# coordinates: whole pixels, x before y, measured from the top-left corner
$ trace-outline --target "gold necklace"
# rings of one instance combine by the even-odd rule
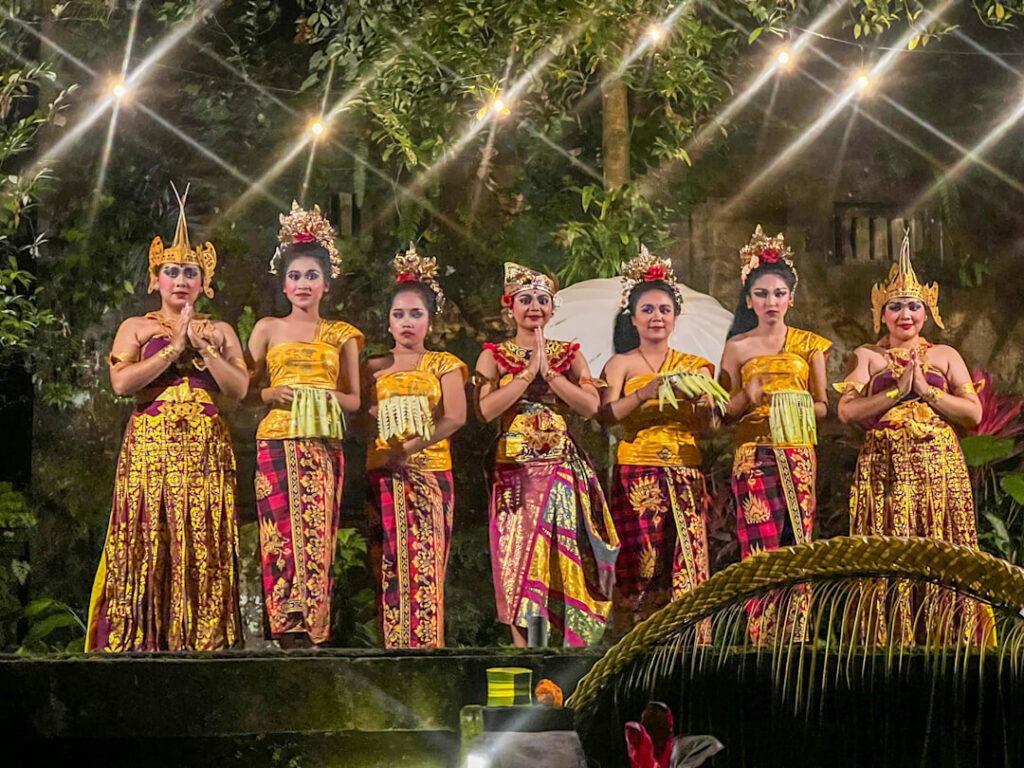
[[[639,346],[637,350],[640,355],[652,372],[656,375],[660,372],[660,368],[655,368],[648,359]],[[666,360],[668,354],[666,351]],[[664,359],[661,364],[664,365]]]

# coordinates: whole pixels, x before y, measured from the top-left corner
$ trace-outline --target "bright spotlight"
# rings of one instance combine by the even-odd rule
[[[114,84],[111,89],[111,93],[115,99],[121,100],[127,95],[128,91],[127,87],[120,81]]]
[[[486,756],[477,752],[471,752],[467,755],[465,768],[488,768],[491,764]]]
[[[323,123],[319,120],[315,120],[310,124],[309,129],[313,135],[318,137],[324,133],[325,127]]]
[[[655,25],[651,25],[648,30],[647,34],[649,38],[653,43],[657,43],[663,38],[664,34],[663,30],[659,26]]]
[[[858,90],[863,91],[867,89],[872,83],[870,77],[866,74],[862,73],[856,78],[855,85]]]
[[[497,113],[508,114],[509,111],[504,101],[500,98],[496,98],[493,102],[491,108],[493,112]]]
[[[790,52],[786,49],[782,49],[775,55],[776,61],[779,65],[784,67],[789,64],[792,58]]]

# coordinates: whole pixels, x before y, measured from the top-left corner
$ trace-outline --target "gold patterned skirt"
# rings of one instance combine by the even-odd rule
[[[919,536],[978,549],[975,511],[969,474],[954,429],[943,422],[870,430],[862,446],[851,491],[851,535]],[[894,641],[905,645],[924,640],[941,643],[964,642],[989,645],[995,642],[992,609],[934,584],[915,589],[910,583],[901,581],[889,588],[883,583],[866,583],[859,630],[878,643],[888,643],[892,631]]]
[[[107,651],[218,650],[241,642],[237,576],[236,465],[226,421],[208,405],[189,403],[190,408],[151,409],[134,413],[127,426],[117,468],[110,523],[91,598],[86,645],[89,650]]]

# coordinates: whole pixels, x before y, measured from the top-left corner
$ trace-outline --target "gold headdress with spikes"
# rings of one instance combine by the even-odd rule
[[[761,226],[758,224],[749,243],[740,249],[741,265],[741,280],[745,284],[752,271],[766,264],[783,263],[793,271],[794,277],[794,290],[799,279],[792,260],[793,252],[786,244],[782,232],[773,237],[765,235]]]
[[[911,263],[909,230],[906,230],[902,244],[898,261],[892,265],[886,284],[874,284],[872,291],[872,306],[874,330],[879,333],[884,306],[894,298],[913,298],[922,301],[929,309],[938,328],[945,328],[938,307],[938,284],[925,285],[919,282]]]
[[[553,296],[557,293],[558,287],[557,280],[549,276],[512,262],[504,262],[504,296],[511,297],[524,290],[537,290],[546,292]]]
[[[190,184],[186,186],[185,195],[180,195],[172,181],[171,185],[179,205],[179,215],[173,243],[170,247],[165,247],[160,236],[154,237],[149,250],[149,264],[150,278],[148,293],[152,293],[156,288],[160,266],[168,263],[195,264],[201,268],[203,279],[203,290],[206,296],[211,298],[215,295],[211,284],[217,262],[216,251],[211,243],[207,242],[194,248],[190,245],[185,214],[185,204],[190,188]]]
[[[663,281],[669,285],[680,307],[683,301],[674,273],[674,270],[669,259],[659,259],[649,252],[645,245],[641,244],[640,253],[632,259],[621,264],[621,280],[623,284],[622,307],[628,306],[629,295],[637,285],[644,282]]]
[[[318,205],[314,205],[312,211],[307,211],[300,207],[297,201],[293,201],[290,212],[279,216],[281,227],[278,238],[282,246],[294,243],[317,242],[329,253],[331,279],[340,276],[342,262],[335,243],[335,232],[331,224],[322,214]],[[271,260],[270,273],[277,274],[277,268],[280,261],[280,245]]]
[[[396,283],[415,281],[425,284],[431,291],[435,297],[438,312],[442,311],[446,300],[442,290],[437,281],[437,264],[435,258],[422,256],[417,253],[415,243],[410,242],[409,247],[405,252],[400,251],[396,253],[392,264],[396,277]]]

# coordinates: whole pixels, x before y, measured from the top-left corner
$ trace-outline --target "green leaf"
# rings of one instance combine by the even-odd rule
[[[748,37],[748,44],[752,44],[760,35],[763,32],[764,28],[759,26],[754,28],[750,33]]]
[[[74,626],[81,626],[81,621],[74,614],[63,612],[61,613],[53,614],[33,624],[26,635],[23,645],[29,646],[33,643],[45,638],[57,629]]]
[[[52,608],[61,606],[62,604],[55,600],[49,598],[45,598],[33,601],[26,606],[21,614],[25,617],[31,617],[43,613]]]
[[[1008,495],[1017,503],[1024,506],[1024,476],[1019,475],[1008,475],[1001,478],[999,483],[1002,490]]]
[[[1008,543],[1010,539],[1005,523],[1001,518],[990,512],[985,512],[984,516],[988,521],[992,527],[997,540],[1001,543]]]
[[[594,190],[594,185],[588,185],[581,190],[581,202],[583,211],[586,212],[593,198]]]
[[[971,467],[979,467],[1006,458],[1012,454],[1015,442],[1011,439],[998,439],[990,435],[969,435],[961,438],[960,443],[967,465]]]
[[[913,50],[917,47],[921,40],[921,35],[915,35],[908,41],[908,50]]]

